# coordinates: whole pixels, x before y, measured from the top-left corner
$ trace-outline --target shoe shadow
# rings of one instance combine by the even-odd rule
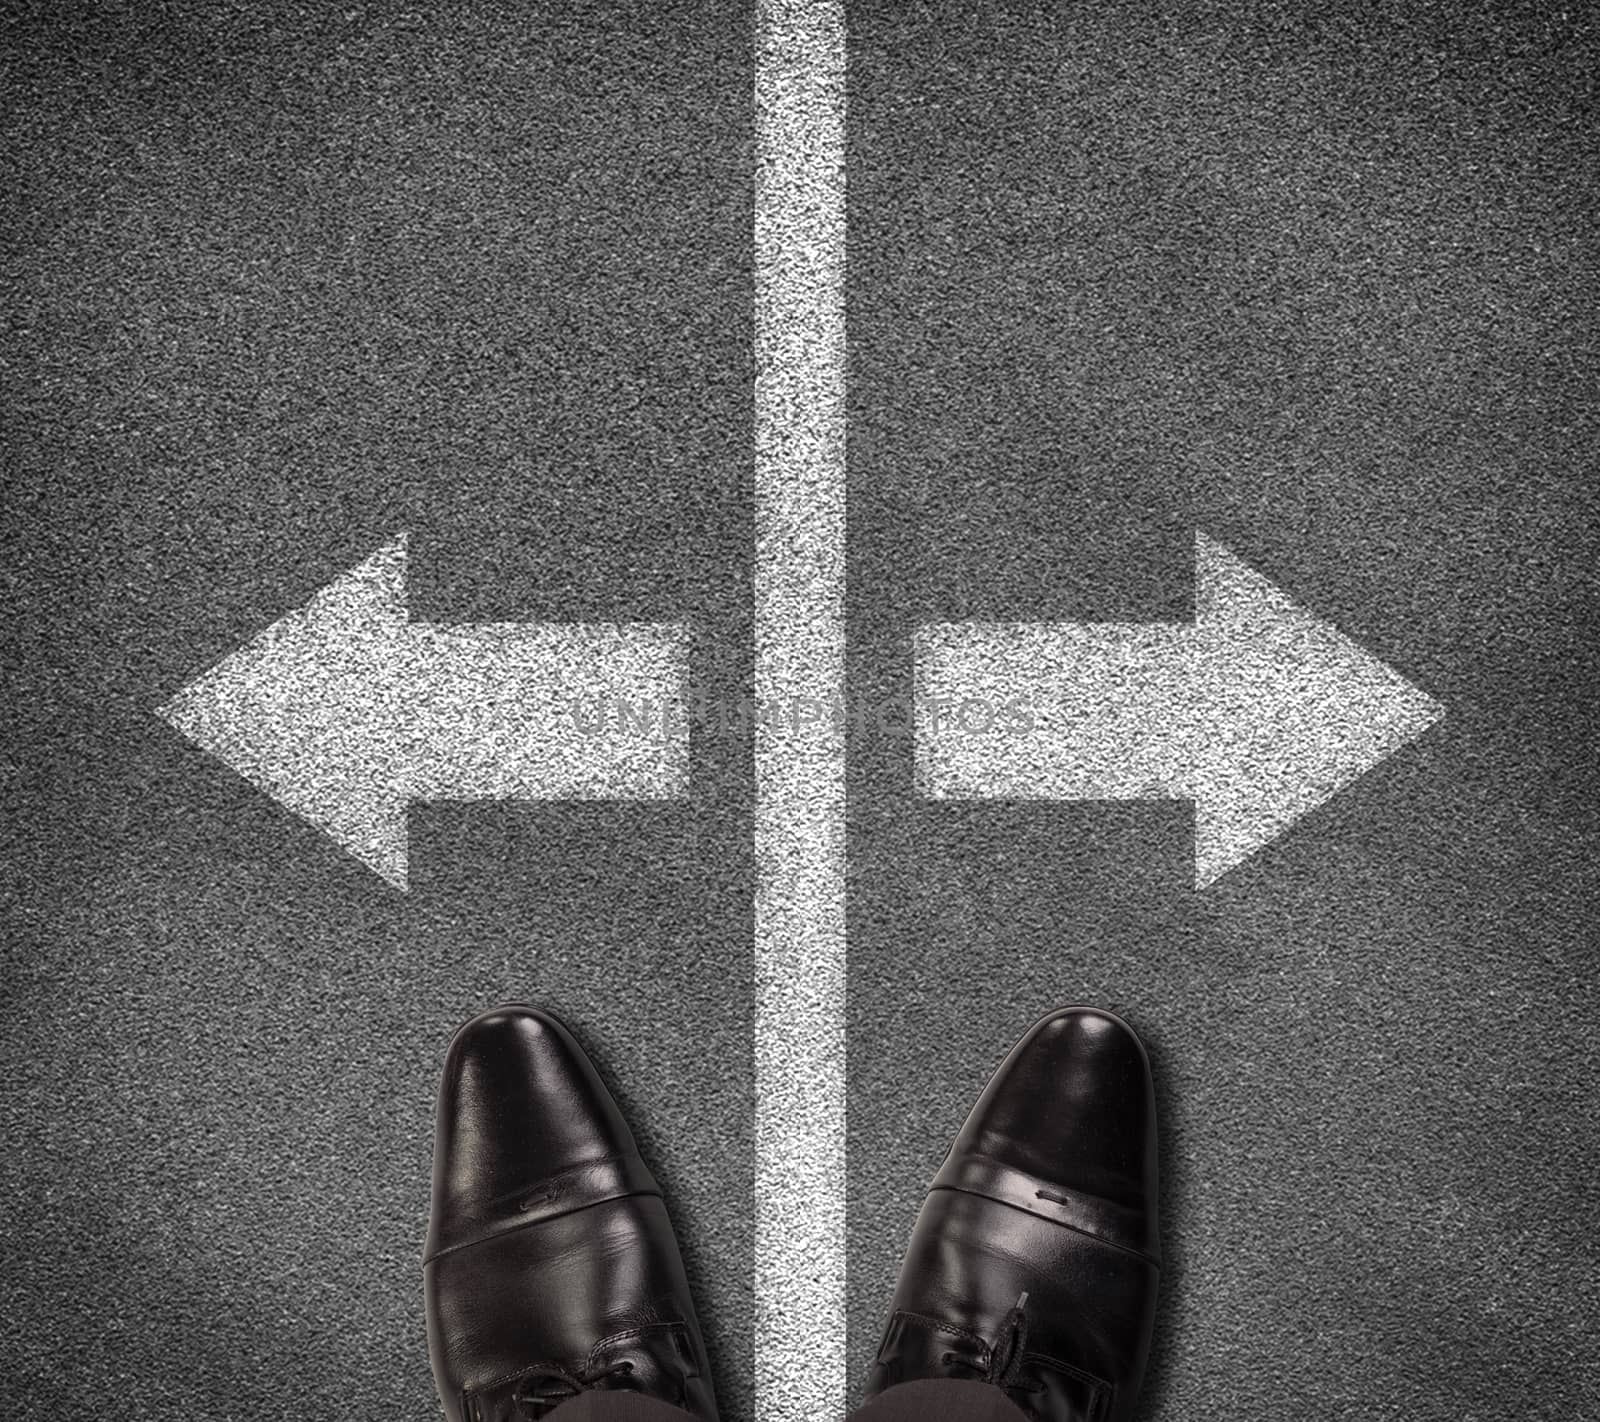
[[[1136,1008],[1125,1012],[1121,1007],[1112,1009],[1127,1017],[1142,1040],[1151,1064],[1157,1103],[1162,1259],[1162,1267],[1151,1352],[1134,1417],[1149,1420],[1168,1414],[1176,1372],[1172,1365],[1178,1353],[1178,1329],[1184,1313],[1184,1244],[1181,1227],[1187,1216],[1188,1181],[1183,1164],[1188,1153],[1183,1148],[1186,1124],[1169,1059],[1158,1026],[1141,1021]]]

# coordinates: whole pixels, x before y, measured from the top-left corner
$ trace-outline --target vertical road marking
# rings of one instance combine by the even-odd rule
[[[755,757],[755,1025],[756,1097],[755,1355],[759,1422],[803,1422],[843,1412],[845,1397],[845,1071],[844,740],[832,714],[844,691],[844,169],[845,37],[842,0],[758,0],[755,93],[755,690],[758,706]]]

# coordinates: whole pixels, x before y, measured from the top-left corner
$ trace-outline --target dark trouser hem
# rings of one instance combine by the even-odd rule
[[[920,1380],[894,1386],[851,1413],[846,1422],[1026,1422],[1026,1415],[992,1385],[976,1381]],[[622,1391],[585,1393],[560,1405],[549,1414],[548,1422],[681,1422],[691,1414],[658,1400]],[[819,1416],[813,1422],[841,1422],[837,1416]]]

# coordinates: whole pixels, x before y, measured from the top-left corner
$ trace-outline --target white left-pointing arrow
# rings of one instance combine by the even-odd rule
[[[407,543],[403,533],[197,679],[158,709],[173,726],[402,890],[408,883],[407,805],[412,801],[487,799],[663,799],[685,795],[689,780],[688,730],[683,702],[688,636],[680,624],[576,624],[496,623],[449,626],[411,621],[406,604]]]

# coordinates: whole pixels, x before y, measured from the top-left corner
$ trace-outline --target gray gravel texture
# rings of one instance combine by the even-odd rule
[[[1447,707],[1445,719],[1205,891],[1191,888],[1191,812],[1180,804],[934,803],[913,799],[910,742],[863,729],[850,745],[850,1101],[852,1373],[861,1376],[922,1187],[988,1072],[1035,1015],[1078,999],[1123,1011],[1151,1044],[1162,1115],[1167,1269],[1143,1417],[1179,1421],[1572,1418],[1600,1413],[1594,1171],[1597,1127],[1595,576],[1597,553],[1595,26],[1578,8],[1487,6],[906,6],[852,6],[849,248],[852,694],[878,704],[909,694],[912,624],[970,619],[1176,620],[1193,614],[1192,536],[1198,526]]]
[[[677,1219],[733,1416],[748,1413],[752,1186],[750,737],[740,733],[696,741],[691,798],[670,804],[450,804],[412,810],[410,892],[404,895],[159,720],[155,708],[184,684],[408,528],[412,615],[429,621],[690,621],[698,684],[728,697],[748,687],[751,613],[751,22],[727,5],[651,3],[585,7],[140,4],[6,8],[6,459],[7,741],[0,1185],[0,1392],[8,1418],[427,1419],[439,1415],[426,1360],[420,1273],[435,1074],[455,1024],[501,999],[543,1003],[569,1020],[622,1099]]]
[[[733,1418],[750,1415],[752,791],[748,735],[696,738],[693,797],[680,805],[447,805],[412,811],[410,893],[404,896],[161,723],[153,708],[198,673],[408,527],[414,614],[437,620],[690,620],[697,685],[714,697],[748,691],[751,605],[751,17],[734,6],[499,7],[440,10],[270,5],[9,6],[5,18],[5,590],[8,602],[0,1216],[0,1395],[14,1418],[432,1418],[418,1283],[433,1079],[451,1027],[496,999],[534,999],[564,1014],[600,1059],[670,1194]],[[1180,804],[934,804],[912,798],[910,742],[863,721],[850,742],[850,1370],[861,1377],[920,1190],[987,1072],[1039,1011],[1083,999],[1126,1012],[1151,1043],[1163,1105],[1167,1275],[1145,1416],[1177,1419],[1581,1417],[1597,1410],[1595,847],[1596,290],[1592,79],[1600,43],[1576,7],[1196,8],[860,5],[850,9],[850,687],[873,709],[909,692],[910,629],[920,621],[1187,617],[1198,526],[1448,707],[1442,722],[1203,893],[1193,890],[1190,815]]]

